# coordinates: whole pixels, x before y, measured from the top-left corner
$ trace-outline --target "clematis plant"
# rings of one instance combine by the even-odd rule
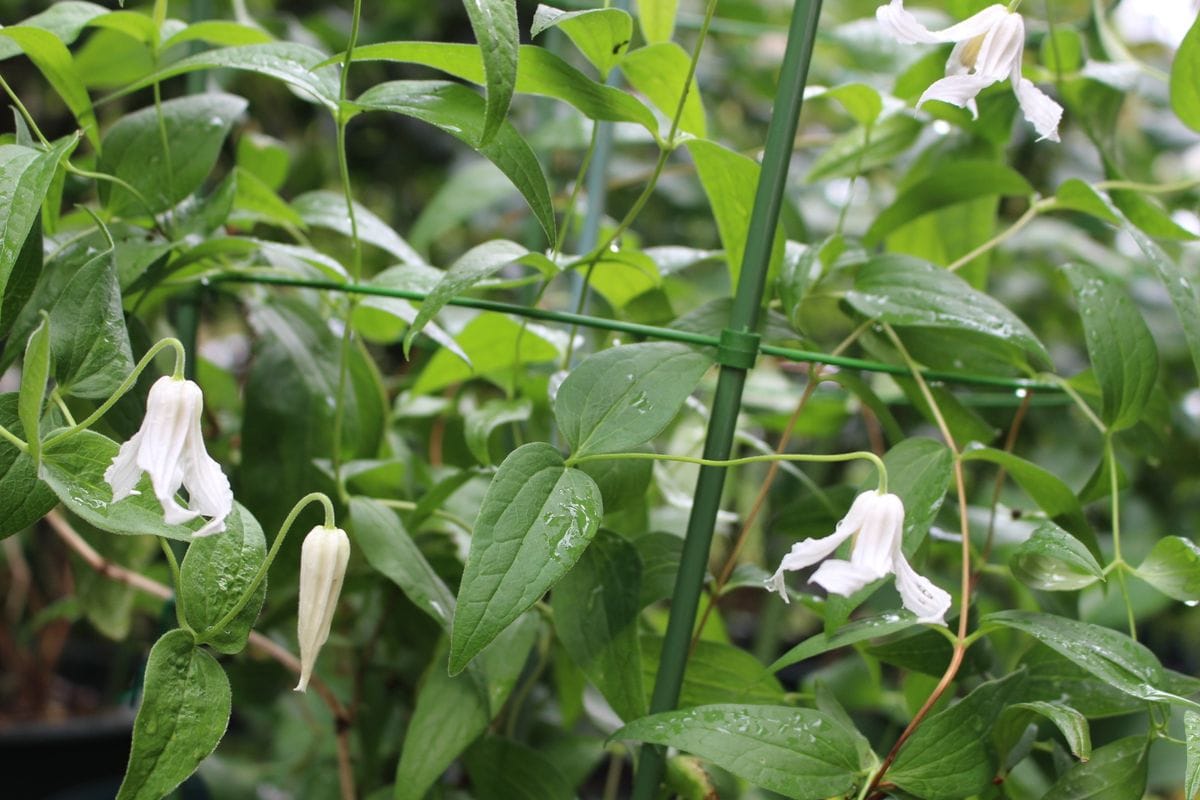
[[[944,624],[944,616],[951,603],[950,595],[913,570],[902,552],[902,537],[905,511],[901,499],[895,494],[868,491],[858,495],[846,516],[839,522],[831,535],[817,539],[807,539],[793,545],[770,580],[771,587],[780,593],[785,602],[789,601],[784,581],[784,572],[804,569],[822,561],[810,580],[831,593],[848,597],[869,583],[893,572],[904,607],[913,613],[920,622]],[[827,558],[850,537],[855,537],[849,561]]]
[[[938,100],[969,109],[974,117],[978,116],[976,98],[982,89],[1009,78],[1025,118],[1035,127],[1040,139],[1059,141],[1058,127],[1064,109],[1020,74],[1024,48],[1025,28],[1022,16],[998,4],[990,6],[956,25],[940,30],[930,30],[922,25],[904,8],[903,0],[891,0],[890,4],[877,8],[876,15],[881,27],[899,41],[906,44],[956,43],[946,64],[946,76],[930,85],[918,100],[918,107],[928,101]]]
[[[232,510],[233,496],[228,479],[206,450],[200,425],[204,397],[199,386],[190,380],[165,376],[155,382],[148,394],[146,415],[138,432],[122,445],[103,476],[112,489],[114,502],[136,493],[135,487],[143,472],[149,474],[155,494],[162,506],[165,521],[169,524],[184,524],[202,515],[210,519],[195,535],[204,536],[224,531],[226,518]],[[188,508],[182,507],[174,497],[181,487],[188,491]]]
[[[307,535],[302,546],[299,583],[298,640],[301,656],[301,673],[295,691],[306,691],[319,652],[328,637],[349,558],[349,540],[345,531],[336,527],[316,526]]]

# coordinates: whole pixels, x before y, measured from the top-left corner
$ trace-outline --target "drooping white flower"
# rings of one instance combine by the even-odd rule
[[[295,691],[306,691],[319,651],[328,637],[348,562],[350,549],[348,536],[343,529],[316,526],[307,535],[302,546],[299,582],[298,639],[301,661],[301,675]]]
[[[191,381],[164,376],[154,383],[148,394],[146,415],[138,432],[121,446],[104,476],[112,489],[114,503],[131,495],[143,472],[148,473],[156,496],[163,508],[164,520],[169,524],[184,524],[200,516],[209,517],[209,521],[194,535],[203,536],[224,531],[226,518],[232,510],[233,497],[229,482],[218,464],[207,454],[201,430],[203,395],[198,385]],[[188,508],[181,507],[174,496],[182,486],[188,493]]]
[[[783,560],[769,583],[785,600],[789,600],[784,583],[784,572],[800,570],[822,561],[809,580],[831,593],[848,597],[866,585],[892,572],[903,604],[920,622],[944,624],[944,616],[951,603],[950,595],[913,570],[901,550],[904,516],[903,503],[897,495],[868,491],[859,495],[831,535],[818,539],[809,539],[796,543]],[[856,536],[849,561],[828,558],[843,541]]]
[[[1063,113],[1062,107],[1020,74],[1025,38],[1024,22],[1020,14],[1009,12],[1005,6],[997,4],[989,6],[966,20],[942,30],[932,31],[924,27],[903,7],[903,0],[890,0],[890,4],[877,8],[876,15],[881,26],[897,40],[906,44],[956,43],[946,64],[946,77],[931,84],[918,101],[918,106],[930,100],[938,100],[969,109],[974,117],[979,116],[975,100],[979,92],[996,82],[1010,79],[1024,116],[1034,127],[1041,139],[1059,140],[1057,128]]]

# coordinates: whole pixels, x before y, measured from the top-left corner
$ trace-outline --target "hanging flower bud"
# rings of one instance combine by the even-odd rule
[[[202,536],[225,531],[225,518],[231,513],[233,497],[228,480],[217,463],[206,451],[200,424],[204,398],[200,387],[192,381],[165,376],[154,383],[148,394],[146,414],[140,430],[122,445],[103,476],[112,489],[114,503],[136,492],[135,487],[143,472],[148,473],[155,493],[163,509],[165,522],[169,524],[184,524],[202,515],[211,518],[195,535]],[[188,491],[188,508],[181,507],[174,497],[181,487]]]
[[[327,639],[348,562],[350,549],[348,536],[343,529],[317,526],[310,531],[302,545],[299,585],[298,639],[301,662],[301,676],[295,691],[305,691],[320,649]]]

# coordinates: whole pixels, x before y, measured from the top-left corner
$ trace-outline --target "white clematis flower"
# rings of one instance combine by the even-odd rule
[[[154,383],[148,394],[146,414],[140,430],[121,447],[103,476],[112,489],[114,503],[136,492],[135,487],[143,472],[148,473],[156,496],[162,505],[165,523],[184,524],[202,515],[211,518],[195,535],[204,536],[225,531],[225,519],[232,510],[233,497],[228,479],[206,451],[200,425],[203,402],[202,390],[192,381],[164,376]],[[181,507],[174,496],[182,486],[188,490],[188,508]]]
[[[1059,142],[1058,128],[1063,112],[1063,108],[1020,74],[1025,37],[1024,23],[1020,14],[1009,12],[1004,5],[991,5],[968,19],[943,30],[932,31],[924,27],[903,7],[903,0],[891,0],[890,4],[877,8],[876,15],[881,27],[904,44],[956,42],[946,66],[946,77],[931,84],[918,101],[918,106],[930,100],[938,100],[969,109],[974,117],[979,116],[975,100],[979,92],[996,82],[1010,79],[1024,116],[1034,127],[1041,138]]]
[[[944,616],[951,603],[950,595],[913,570],[901,550],[904,516],[903,503],[897,495],[868,491],[859,495],[831,535],[818,539],[809,539],[796,543],[783,559],[769,585],[789,601],[784,582],[784,572],[799,570],[823,561],[809,580],[831,593],[848,597],[866,585],[892,572],[904,606],[921,622],[944,624]],[[849,561],[828,558],[843,542],[856,535]]]
[[[342,529],[317,526],[310,531],[302,544],[299,585],[298,636],[301,659],[301,675],[295,691],[306,691],[318,653],[328,637],[348,562],[350,550],[348,535]]]

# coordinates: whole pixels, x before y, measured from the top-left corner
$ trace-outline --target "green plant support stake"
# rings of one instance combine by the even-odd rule
[[[745,344],[756,348],[756,329],[778,219],[821,7],[821,0],[799,0],[795,4],[757,191],[749,225],[746,247],[728,329],[722,337],[721,364],[703,457],[721,461],[729,458],[747,370],[753,360],[753,348],[746,358]],[[725,468],[701,467],[672,600],[670,616],[650,707],[651,714],[673,710],[678,702],[725,477]],[[664,753],[658,745],[643,745],[634,782],[633,800],[653,800],[664,774]]]

